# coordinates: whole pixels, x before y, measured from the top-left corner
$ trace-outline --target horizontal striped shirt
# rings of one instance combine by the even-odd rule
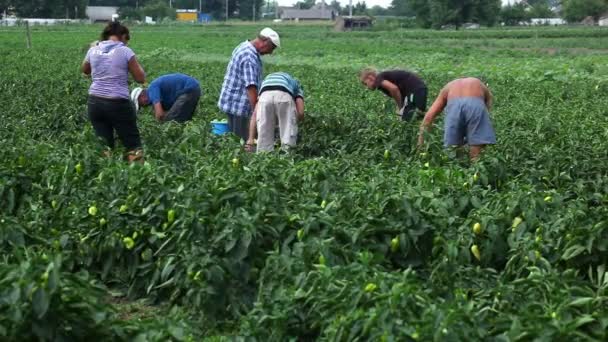
[[[259,54],[251,42],[245,41],[236,48],[234,50],[226,71],[218,103],[219,109],[228,114],[236,116],[250,116],[252,112],[251,104],[247,95],[247,87],[254,86],[259,90],[261,81],[262,71],[262,61]]]
[[[260,94],[265,91],[272,90],[280,90],[288,92],[294,99],[298,98],[304,98],[304,94],[301,86],[298,80],[294,78],[290,75],[286,73],[282,72],[270,73],[272,74],[267,75],[263,82],[260,90]]]

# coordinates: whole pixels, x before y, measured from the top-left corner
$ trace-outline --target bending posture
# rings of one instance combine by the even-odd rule
[[[244,141],[248,141],[249,125],[249,121],[253,110],[257,104],[259,91],[262,75],[262,64],[261,55],[270,54],[278,47],[280,47],[280,39],[278,34],[273,30],[269,28],[265,28],[259,34],[257,38],[252,41],[246,41],[242,43],[233,51],[232,56],[227,68],[218,103],[219,109],[228,115],[228,124],[230,131],[242,138]]]
[[[131,93],[131,98],[136,108],[136,112],[141,107],[153,105],[156,119],[162,122],[168,121],[185,122],[191,120],[193,116],[201,96],[201,89],[198,81],[194,78],[185,74],[175,73],[162,76],[152,81],[147,89],[137,87]]]
[[[492,104],[492,95],[489,89],[479,80],[475,78],[463,78],[451,81],[443,88],[435,101],[425,116],[421,126],[418,142],[418,147],[424,143],[424,132],[429,131],[436,116],[446,109],[444,140],[445,146],[462,146],[467,143],[470,149],[469,154],[471,160],[477,159],[483,148],[487,145],[496,143],[495,133],[488,114]]]
[[[275,127],[278,120],[280,136],[282,148],[286,148],[296,145],[298,130],[298,122],[302,120],[304,116],[304,105],[303,92],[299,82],[290,75],[282,72],[276,72],[268,75],[264,80],[261,87],[259,101],[256,109],[253,114],[250,126],[248,145],[253,145],[257,127],[258,136],[257,147],[257,151],[272,151],[275,143]]]
[[[82,72],[86,75],[91,75],[92,83],[89,89],[88,104],[88,115],[97,136],[103,139],[109,148],[113,149],[115,144],[114,135],[115,130],[128,152],[128,161],[143,160],[143,154],[141,142],[136,120],[136,112],[129,98],[128,77],[130,72],[137,83],[145,83],[145,74],[134,53],[127,45],[130,38],[129,29],[117,22],[111,22],[104,29],[101,35],[101,41],[89,49],[82,65]]]
[[[422,112],[426,111],[427,97],[427,88],[425,83],[419,76],[412,72],[400,70],[391,70],[379,72],[371,68],[365,68],[360,73],[360,80],[368,89],[373,90],[379,89],[388,96],[392,97],[395,102],[397,115],[401,116],[402,120],[407,121],[411,120],[416,109]]]

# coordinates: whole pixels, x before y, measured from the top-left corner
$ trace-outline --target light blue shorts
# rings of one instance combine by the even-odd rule
[[[459,145],[477,145],[496,144],[496,139],[495,132],[490,121],[490,117],[483,99],[478,97],[462,97],[449,100],[446,107],[445,129],[444,136],[444,146]]]

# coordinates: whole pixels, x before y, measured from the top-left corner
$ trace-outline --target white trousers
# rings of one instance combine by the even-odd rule
[[[287,148],[290,146],[295,146],[298,132],[295,101],[289,93],[278,90],[264,91],[260,97],[258,102],[257,117],[257,130],[258,134],[257,147],[257,151],[273,151],[275,142],[275,128],[278,123],[282,148]]]

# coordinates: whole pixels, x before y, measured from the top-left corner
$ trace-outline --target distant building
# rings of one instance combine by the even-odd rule
[[[330,8],[320,9],[313,9],[284,9],[280,15],[281,20],[294,20],[298,21],[303,20],[334,20],[335,16],[334,12]]]
[[[301,9],[293,7],[279,7],[278,10],[279,18],[283,20],[292,20],[296,21],[305,20],[334,20],[337,14],[331,7],[327,6],[324,2],[320,2],[315,4],[314,6],[309,9]]]
[[[591,16],[589,16],[585,18],[581,21],[582,26],[583,25],[588,26],[592,26],[596,24],[594,18]]]
[[[119,8],[112,6],[87,6],[85,12],[90,21],[94,23],[97,22],[106,22],[114,20],[112,19],[119,17],[117,13]]]
[[[599,26],[608,26],[608,12],[606,13],[605,13],[599,18],[598,23]]]
[[[530,25],[551,25],[555,26],[556,25],[565,25],[566,23],[565,19],[559,18],[531,18],[530,21]]]
[[[198,19],[198,11],[195,9],[177,9],[176,12],[176,20],[179,21],[196,22]]]
[[[338,31],[365,30],[371,28],[373,24],[373,18],[368,16],[348,16],[344,17],[338,17],[334,26],[334,30]]]
[[[201,23],[208,23],[212,21],[212,17],[210,13],[206,13],[200,12],[198,16],[198,21]]]

